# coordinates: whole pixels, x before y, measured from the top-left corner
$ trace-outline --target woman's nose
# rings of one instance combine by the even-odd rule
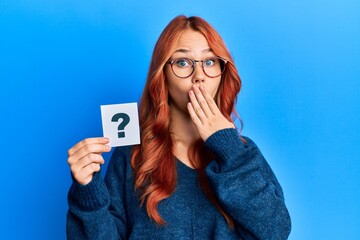
[[[195,85],[195,83],[200,84],[204,82],[205,80],[205,76],[202,66],[201,67],[202,62],[196,62],[194,66],[194,73],[192,77],[192,81]]]

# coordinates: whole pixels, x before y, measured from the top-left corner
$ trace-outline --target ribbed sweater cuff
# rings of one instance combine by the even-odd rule
[[[240,138],[239,134],[237,130],[233,128],[229,128],[221,130],[220,130],[211,135],[205,142],[205,146],[211,150],[217,157],[218,160],[227,162],[228,161],[237,157],[238,154],[241,153],[241,148],[246,148],[246,147]]]
[[[81,185],[74,180],[69,192],[68,199],[70,201],[76,203],[77,206],[84,211],[92,211],[100,208],[107,204],[110,198],[107,188],[102,178],[100,173],[95,173],[91,182],[85,185]]]

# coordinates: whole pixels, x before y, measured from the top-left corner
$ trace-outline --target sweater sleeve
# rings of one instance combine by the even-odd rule
[[[210,183],[224,209],[231,215],[235,222],[237,230],[242,234],[251,235],[255,239],[278,240],[287,239],[291,228],[291,222],[289,214],[285,204],[282,189],[273,172],[254,142],[243,136],[247,143],[243,143],[236,129],[224,129],[215,133],[207,139],[204,145],[215,154],[216,159],[207,166],[206,171]]]
[[[91,182],[86,185],[80,185],[74,180],[68,194],[68,201],[69,209],[67,215],[66,232],[68,240],[77,239],[105,239],[109,240],[116,239],[126,239],[126,232],[127,226],[126,215],[123,201],[124,201],[123,190],[124,186],[125,158],[118,147],[116,148],[109,163],[105,180],[103,180],[100,173],[95,173]]]

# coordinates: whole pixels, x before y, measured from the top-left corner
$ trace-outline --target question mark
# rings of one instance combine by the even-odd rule
[[[123,121],[119,124],[118,129],[119,130],[118,134],[118,138],[122,138],[126,136],[125,135],[124,129],[126,125],[130,122],[130,117],[125,113],[118,113],[114,115],[111,120],[113,122],[118,122],[120,118]]]

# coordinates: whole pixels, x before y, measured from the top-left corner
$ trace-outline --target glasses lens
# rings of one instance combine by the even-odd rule
[[[180,59],[175,59],[172,63],[172,69],[175,75],[182,78],[185,78],[191,75],[193,71],[193,64],[194,64],[192,60],[187,58],[178,58]]]
[[[223,71],[225,66],[225,62],[224,60],[220,58],[214,57],[215,58],[210,58],[203,61],[203,68],[206,75],[210,77],[217,77],[221,75]]]

